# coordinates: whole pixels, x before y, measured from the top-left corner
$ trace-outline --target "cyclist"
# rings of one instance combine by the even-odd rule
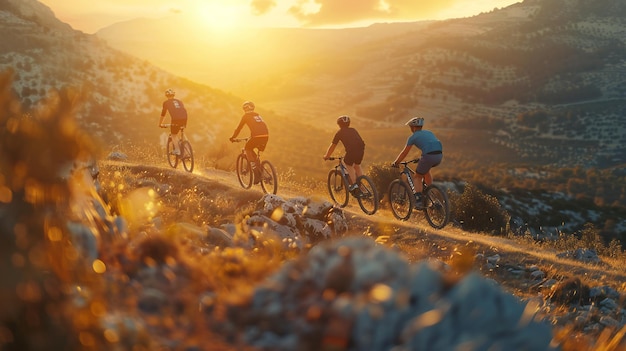
[[[338,117],[337,123],[340,129],[337,131],[323,158],[328,160],[338,144],[340,140],[345,148],[345,155],[343,160],[349,175],[350,181],[354,183],[349,188],[350,192],[355,192],[358,186],[355,182],[356,178],[362,175],[361,163],[364,156],[365,144],[358,131],[354,128],[350,127],[350,117],[345,115]]]
[[[413,117],[405,125],[409,126],[412,134],[407,140],[405,147],[396,158],[392,165],[394,167],[398,167],[400,162],[407,156],[412,146],[416,146],[421,152],[421,156],[416,168],[414,178],[416,202],[418,206],[423,206],[422,193],[423,189],[422,180],[428,185],[432,184],[431,168],[439,165],[443,159],[442,144],[432,132],[428,130],[423,130],[424,122],[424,118],[418,117]]]
[[[162,129],[167,127],[163,124],[166,114],[168,111],[171,119],[171,133],[174,149],[173,153],[179,156],[181,152],[179,149],[179,139],[178,134],[181,128],[182,127],[186,127],[187,121],[187,112],[182,101],[175,98],[175,92],[171,89],[167,89],[164,94],[168,99],[164,101],[160,118],[159,125]]]
[[[229,140],[233,142],[240,132],[245,124],[247,125],[251,133],[250,138],[246,143],[244,147],[248,161],[250,160],[254,175],[254,183],[257,184],[261,181],[261,176],[260,167],[257,167],[259,163],[254,149],[256,148],[260,151],[264,151],[266,147],[269,137],[268,127],[261,117],[255,110],[255,104],[250,101],[245,101],[242,106],[244,113],[238,125]]]

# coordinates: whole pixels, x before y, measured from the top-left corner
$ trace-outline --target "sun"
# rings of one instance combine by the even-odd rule
[[[194,6],[194,11],[192,15],[193,20],[201,27],[213,30],[228,29],[230,30],[241,27],[246,25],[246,20],[248,17],[249,9],[235,3],[212,1],[197,1]]]

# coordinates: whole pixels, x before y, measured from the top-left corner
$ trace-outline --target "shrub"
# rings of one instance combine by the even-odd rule
[[[379,198],[382,199],[386,197],[388,188],[391,182],[399,177],[399,170],[395,169],[388,165],[378,163],[371,165],[367,173],[365,173],[369,175],[377,189],[379,194]]]
[[[499,201],[493,196],[484,193],[471,184],[467,184],[464,189],[462,194],[458,194],[449,192],[452,218],[456,220],[464,230],[473,231],[481,231],[497,235],[506,235],[509,230],[509,221],[510,217],[507,211],[501,208]]]

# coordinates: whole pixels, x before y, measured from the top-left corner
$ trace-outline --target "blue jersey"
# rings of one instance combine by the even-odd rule
[[[407,145],[413,145],[420,149],[423,154],[427,154],[431,152],[439,151],[443,151],[441,143],[431,131],[425,130],[416,130],[407,140]]]

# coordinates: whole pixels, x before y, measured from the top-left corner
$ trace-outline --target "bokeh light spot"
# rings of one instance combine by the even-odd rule
[[[284,210],[281,207],[277,207],[272,213],[271,215],[271,219],[277,222],[281,220],[284,214]]]
[[[115,343],[119,342],[119,337],[118,333],[114,330],[110,329],[108,329],[104,331],[104,336],[106,340],[110,343]]]
[[[47,233],[48,235],[48,239],[52,242],[57,242],[62,240],[63,235],[61,230],[57,227],[52,227],[50,228],[49,228]]]
[[[389,300],[392,296],[393,292],[391,288],[387,285],[383,284],[377,284],[371,289],[370,294],[371,299],[377,302],[383,302]]]
[[[97,259],[93,261],[92,266],[94,272],[101,274],[105,272],[106,272],[106,266],[104,262],[98,259]]]
[[[417,317],[414,322],[414,329],[418,330],[432,326],[438,323],[442,320],[443,316],[442,311],[436,309],[424,313]]]

